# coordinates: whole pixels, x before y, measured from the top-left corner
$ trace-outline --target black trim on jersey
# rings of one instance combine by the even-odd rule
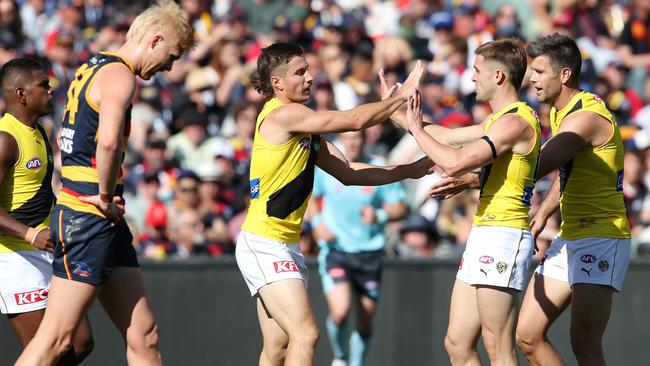
[[[489,164],[482,167],[481,166],[480,177],[480,193],[482,196],[484,186],[486,184],[490,174],[492,166],[492,164]]]
[[[283,219],[302,206],[311,193],[313,188],[314,176],[314,169],[316,160],[320,146],[320,135],[312,135],[310,154],[305,168],[297,177],[277,191],[272,194],[267,202],[267,216]]]
[[[34,227],[42,223],[48,216],[55,201],[55,197],[52,190],[51,182],[54,168],[52,159],[52,149],[45,131],[38,123],[36,126],[42,136],[45,143],[47,154],[47,171],[39,189],[34,195],[19,207],[8,213],[11,217],[27,226]]]
[[[506,112],[504,114],[516,113],[518,111],[518,107],[515,107]]]
[[[489,137],[490,136],[484,135],[481,139],[486,141],[490,147],[491,149],[492,154],[492,158],[495,159],[499,156],[497,156],[496,148],[494,144]]]
[[[583,108],[582,101],[583,100],[579,100],[565,116],[564,118],[570,114],[579,110]]]
[[[564,191],[569,178],[572,172],[573,164],[573,159],[569,161],[559,169],[560,183],[560,192]]]

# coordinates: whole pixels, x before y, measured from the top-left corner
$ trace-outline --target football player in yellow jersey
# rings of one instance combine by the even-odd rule
[[[630,233],[622,192],[623,164],[623,144],[615,119],[598,96],[582,91],[578,87],[581,64],[580,50],[573,39],[557,34],[536,40],[528,45],[527,52],[531,59],[531,84],[536,89],[538,100],[552,105],[551,122],[553,137],[542,149],[538,178],[559,167],[560,173],[544,202],[531,221],[531,232],[536,236],[542,231],[548,218],[560,208],[562,215],[561,233],[548,248],[538,248],[546,252],[529,284],[520,313],[517,330],[517,343],[532,365],[564,365],[563,361],[546,337],[547,329],[571,303],[571,345],[579,364],[594,366],[605,365],[602,338],[610,315],[613,291],[620,291],[630,258]]]
[[[35,336],[18,359],[16,365],[51,365],[68,350],[80,322],[97,297],[124,339],[127,363],[133,365],[162,365],[158,344],[158,330],[146,296],[142,277],[131,241],[132,237],[122,218],[124,207],[118,186],[118,172],[126,146],[128,116],[136,86],[136,76],[146,80],[160,71],[171,69],[173,62],[189,49],[193,42],[192,30],[179,6],[171,0],[159,0],[137,16],[128,30],[125,43],[112,54],[102,54],[94,57],[80,67],[69,89],[62,138],[62,163],[63,187],[61,197],[67,197],[64,204],[60,198],[52,216],[54,240],[56,244],[52,281],[48,303],[43,320]],[[86,166],[82,163],[70,164],[75,159],[84,159]]]
[[[476,50],[473,80],[476,86],[477,100],[489,103],[493,112],[482,124],[462,128],[452,129],[432,124],[422,125],[421,109],[418,94],[409,102],[406,116],[397,113],[392,118],[411,133],[421,148],[444,173],[453,177],[462,175],[477,168],[481,168],[481,194],[478,208],[452,292],[449,324],[445,341],[445,346],[453,365],[480,365],[476,346],[480,335],[492,365],[517,365],[513,341],[518,294],[524,289],[528,275],[534,244],[529,228],[528,213],[540,148],[540,127],[538,118],[531,108],[517,98],[527,67],[526,53],[520,42],[512,39],[487,42]],[[385,91],[387,86],[381,76]]]
[[[263,348],[259,361],[259,365],[311,365],[319,333],[308,299],[306,288],[306,268],[298,244],[303,217],[313,185],[314,164],[347,185],[380,185],[408,178],[420,178],[431,168],[431,163],[427,158],[408,165],[382,167],[348,161],[332,143],[320,138],[321,134],[362,129],[384,121],[407,100],[408,96],[418,87],[423,67],[418,63],[396,96],[380,102],[366,104],[347,111],[330,111],[316,112],[302,104],[308,101],[314,77],[310,72],[301,47],[295,44],[277,43],[264,48],[257,64],[256,88],[268,99],[257,120],[250,169],[250,191],[251,203],[236,246],[236,259],[248,287],[257,304],[257,312],[263,337]]]
[[[52,254],[54,247],[50,237],[49,218],[55,198],[52,191],[51,181],[53,165],[49,140],[38,120],[51,112],[53,99],[47,75],[38,62],[30,59],[21,58],[8,61],[0,70],[0,86],[8,109],[0,121],[0,218],[0,309],[6,314],[21,346],[25,347],[33,337],[43,316],[52,274]],[[61,358],[60,364],[78,364],[92,351],[93,343],[88,320],[84,319],[73,342],[73,348]]]
[[[531,83],[536,90],[538,100],[552,105],[551,122],[554,137],[542,147],[537,178],[541,178],[558,167],[561,172],[535,216],[531,220],[531,233],[537,237],[552,214],[560,208],[563,220],[560,234],[548,248],[538,248],[544,255],[528,286],[521,309],[516,332],[517,344],[532,365],[564,365],[564,362],[548,340],[546,331],[571,303],[571,342],[574,353],[580,365],[606,365],[601,341],[610,315],[613,292],[621,290],[630,255],[630,235],[622,193],[623,146],[616,122],[599,97],[580,90],[578,86],[581,64],[581,53],[574,40],[557,33],[530,43],[526,51],[531,58]],[[449,179],[431,188],[434,197],[449,197],[468,187],[476,188],[479,182],[475,175],[466,175],[455,180]]]

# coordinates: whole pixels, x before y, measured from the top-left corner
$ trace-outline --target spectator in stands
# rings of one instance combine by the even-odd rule
[[[619,45],[618,47],[620,59],[627,68],[631,69],[628,79],[629,85],[635,89],[639,94],[644,95],[644,83],[648,74],[647,69],[650,65],[650,2],[643,0],[632,0],[632,10],[630,19],[626,22],[619,39]]]
[[[463,250],[441,237],[436,228],[435,223],[428,220],[423,216],[417,213],[413,213],[405,220],[400,229],[400,240],[398,244],[395,248],[395,253],[398,258],[407,259],[460,259]]]

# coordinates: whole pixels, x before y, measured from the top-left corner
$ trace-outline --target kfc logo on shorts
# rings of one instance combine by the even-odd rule
[[[30,170],[36,170],[42,167],[43,164],[41,159],[37,157],[33,157],[33,158],[29,160],[26,164],[26,168]]]
[[[274,264],[274,268],[276,273],[289,272],[299,272],[298,266],[296,265],[294,261],[278,261],[273,263]]]
[[[589,254],[584,254],[586,255],[581,256],[580,260],[584,263],[593,263],[595,262],[597,258],[593,255]]]
[[[484,264],[490,264],[494,262],[494,258],[490,256],[484,255],[479,258],[479,261]]]
[[[461,270],[463,266],[464,258],[465,257],[461,258],[460,262],[459,267],[458,269]]]
[[[35,303],[43,301],[47,299],[48,295],[48,289],[44,288],[45,289],[40,289],[22,293],[18,293],[14,294],[15,300],[17,305],[26,305]]]

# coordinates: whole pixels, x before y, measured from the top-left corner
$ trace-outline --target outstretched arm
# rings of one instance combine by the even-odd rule
[[[321,148],[317,160],[317,165],[329,174],[336,178],[345,185],[360,185],[371,186],[382,185],[402,180],[408,178],[418,179],[428,173],[432,166],[431,161],[427,158],[423,158],[411,164],[392,166],[377,166],[359,162],[349,162],[337,147],[328,140],[324,140],[326,144],[321,144]]]
[[[416,140],[419,146],[434,163],[450,176],[458,176],[488,164],[502,154],[511,151],[518,139],[527,132],[528,124],[516,116],[504,115],[494,122],[487,133],[483,138],[466,145],[461,149],[450,147],[441,143],[425,131],[422,124],[422,117],[419,93],[415,93],[407,104],[407,128]]]
[[[456,146],[463,145],[476,140],[483,136],[483,124],[457,128],[447,128],[433,123],[433,121],[423,121],[423,127],[425,131],[442,143],[449,146]],[[406,109],[400,108],[390,115],[390,119],[397,125],[403,129],[408,131]],[[387,99],[391,97],[396,89],[396,85],[389,86],[386,80],[383,70],[379,70],[378,74],[382,90],[382,99]]]
[[[343,132],[364,129],[384,121],[408,99],[408,95],[418,88],[423,71],[422,63],[418,62],[399,92],[395,96],[379,102],[364,104],[346,111],[329,111],[317,112],[299,103],[289,104],[270,115],[267,119],[271,118],[273,124],[278,126],[284,131],[295,133],[304,132],[319,134]]]

